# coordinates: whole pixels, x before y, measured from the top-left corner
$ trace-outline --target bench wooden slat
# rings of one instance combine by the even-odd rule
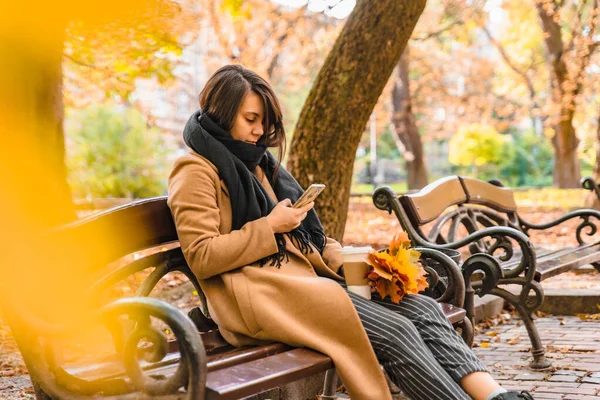
[[[299,348],[272,356],[208,373],[207,380],[207,399],[215,399],[230,400],[237,399],[292,382],[307,376],[313,375],[333,368],[333,363],[330,358],[320,353],[304,348]]]
[[[218,353],[206,356],[208,360],[207,367],[209,371],[225,368],[283,352],[289,350],[291,347],[281,343],[273,343],[269,345],[240,348],[236,348],[229,346]],[[78,378],[93,381],[118,378],[125,373],[122,362],[114,356],[110,360],[80,367],[65,367],[66,371]],[[151,370],[155,373],[165,366],[170,366],[178,363],[180,356],[178,351],[168,353],[159,363],[149,363],[143,360],[139,360],[140,366],[145,370]]]
[[[496,186],[489,183],[472,178],[464,177],[460,177],[463,183],[469,199],[469,203],[485,205],[500,211],[509,213],[516,212],[517,206],[514,198],[514,194],[511,189]]]
[[[100,356],[91,361],[89,359],[65,364],[63,367],[67,372],[81,379],[92,380],[105,379],[119,375],[124,374],[124,369],[119,357],[115,354],[111,354],[106,356]],[[231,353],[235,348],[225,341],[217,330],[201,333],[200,334],[209,360],[218,363],[222,353],[227,352]],[[170,340],[168,343],[168,353],[163,360],[157,363],[148,363],[140,358],[140,364],[143,369],[154,368],[161,365],[168,364],[177,363],[179,359],[179,348],[176,340]],[[140,349],[139,354],[149,350]]]
[[[576,247],[568,247],[555,250],[541,249],[536,249],[536,257],[537,261],[536,270],[536,280],[541,281],[557,275],[597,261],[600,260],[600,243],[594,243]],[[507,262],[501,263],[502,268],[513,268],[518,264],[520,257],[514,257]],[[538,257],[538,250],[541,254]]]
[[[228,344],[216,330],[200,334],[206,349],[208,362],[207,367],[209,373],[223,369],[230,369],[236,366],[246,365],[248,363],[286,352],[292,351],[290,346],[280,343],[274,343],[262,346],[235,348]],[[63,366],[66,372],[78,378],[93,382],[117,380],[125,379],[125,371],[122,363],[116,355],[100,358],[91,363],[87,359],[84,364],[73,363]],[[169,352],[164,359],[157,363],[149,363],[143,360],[139,361],[142,368],[156,376],[173,374],[180,357],[177,342],[169,340]],[[461,322],[466,316],[465,310],[446,303],[440,303],[442,311],[448,320],[453,324]]]
[[[466,311],[463,309],[447,303],[439,303],[442,309],[442,311],[448,320],[453,324],[457,323],[462,322],[465,317],[466,319]]]
[[[94,214],[60,227],[50,233],[53,237],[53,242],[61,248],[69,249],[70,262],[85,271],[95,272],[100,270],[110,263],[134,252],[173,242],[178,240],[175,226],[167,204],[167,197],[162,197],[140,200],[112,209]]]
[[[535,248],[536,261],[539,263],[550,258],[559,257],[577,250],[579,248],[571,247],[566,247],[562,248],[552,250],[541,248]],[[521,252],[519,251],[517,255],[517,251],[510,260],[506,262],[501,263],[502,268],[513,268],[519,264],[521,257]],[[536,264],[536,268],[539,272],[541,270],[538,264],[537,266]]]
[[[418,225],[424,224],[435,219],[445,210],[450,206],[463,203],[467,201],[467,197],[458,177],[452,176],[437,181],[427,186],[417,193],[402,196],[399,200],[404,205],[410,219]]]
[[[302,378],[326,371],[333,368],[333,363],[329,357],[315,351],[304,348],[297,348],[266,357],[235,365],[209,372],[207,376],[206,389],[206,400],[229,400],[238,399],[293,382]],[[170,365],[152,370],[153,376],[171,376],[175,371],[177,365]]]
[[[210,355],[207,367],[209,372],[241,364],[258,359],[278,354],[291,349],[291,347],[282,343],[272,343],[272,344],[241,349],[237,349],[230,352],[210,357]]]
[[[540,281],[544,280],[557,275],[561,273],[566,272],[597,261],[600,259],[600,244],[595,244],[590,246],[575,248],[573,252],[562,255],[557,258],[552,258],[538,263],[537,267],[537,271],[540,276]]]
[[[553,255],[561,252],[567,249],[572,249],[573,247],[562,248],[554,249],[545,248],[538,245],[534,245],[534,248],[536,256],[536,260],[542,259],[540,258],[545,257],[549,257]],[[516,248],[518,249],[513,249],[514,253],[510,260],[505,262],[501,262],[502,266],[507,267],[514,267],[519,263],[522,256],[521,248]]]

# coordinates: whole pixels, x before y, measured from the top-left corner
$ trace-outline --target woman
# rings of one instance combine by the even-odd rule
[[[351,397],[355,399],[392,399],[379,364],[381,364],[395,384],[413,399],[530,399],[527,394],[507,393],[497,384],[447,321],[434,301],[421,295],[406,296],[399,305],[383,301],[377,295],[371,302],[346,291],[341,284],[341,245],[326,236],[311,203],[299,209],[292,208],[292,203],[300,197],[302,190],[295,179],[279,164],[286,144],[280,105],[269,84],[257,74],[238,65],[228,65],[220,69],[209,79],[200,96],[200,110],[192,115],[184,130],[184,140],[193,151],[177,160],[169,179],[169,202],[184,255],[206,295],[210,312],[225,339],[235,346],[275,341],[312,348],[330,356]],[[279,160],[266,150],[274,146],[279,148]]]

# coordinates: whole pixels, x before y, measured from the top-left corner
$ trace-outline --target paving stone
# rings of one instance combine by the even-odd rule
[[[514,379],[518,381],[530,381],[543,380],[546,378],[547,374],[543,373],[539,373],[525,372],[527,373],[522,373],[516,376],[515,377]]]
[[[502,387],[510,391],[512,390],[515,391],[523,391],[523,390],[527,391],[532,392],[534,388],[533,384],[523,385],[519,385],[518,383],[512,382],[514,383],[510,383],[502,384]]]
[[[586,373],[582,371],[568,370],[558,370],[554,372],[553,371],[553,375],[573,375],[577,376],[582,377],[586,375]]]
[[[577,382],[579,378],[578,376],[572,375],[554,375],[549,378],[548,377],[548,381],[561,382]]]
[[[575,362],[571,365],[575,368],[586,371],[600,372],[600,363],[583,363]]]
[[[594,389],[582,388],[581,387],[577,388],[543,387],[536,387],[535,393],[541,392],[558,393],[566,394],[581,395],[596,395],[598,391]]]
[[[543,400],[558,399],[562,399],[564,395],[560,394],[550,393],[542,393],[540,394],[536,394],[535,399],[536,400]]]
[[[600,386],[600,378],[587,377],[583,377],[581,381],[582,383],[599,384]]]
[[[600,386],[598,384],[586,383],[581,383],[579,387],[582,388],[587,388],[591,389],[600,390]],[[597,394],[600,395],[600,393]]]
[[[600,372],[596,372],[598,373],[594,373],[590,375],[590,377],[595,378],[600,378]]]
[[[551,381],[543,381],[536,383],[541,387],[553,387],[572,388],[576,388],[580,387],[581,384],[577,382],[571,382]]]

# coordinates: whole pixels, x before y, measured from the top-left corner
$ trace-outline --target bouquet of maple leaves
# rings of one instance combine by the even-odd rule
[[[426,272],[419,261],[421,253],[410,247],[410,241],[406,232],[402,232],[393,238],[388,249],[382,252],[377,252],[373,250],[368,254],[367,262],[369,267],[366,277],[369,281],[372,291],[376,290],[380,295],[382,299],[389,295],[392,302],[399,303],[405,294],[415,294],[427,288],[428,284],[425,277]]]

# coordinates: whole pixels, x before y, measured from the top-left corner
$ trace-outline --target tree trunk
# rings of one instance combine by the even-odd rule
[[[0,293],[7,312],[14,312],[12,305],[17,304],[51,322],[56,315],[69,315],[68,307],[90,303],[68,296],[84,287],[80,271],[56,255],[65,249],[53,241],[57,236],[48,234],[49,229],[75,219],[74,209],[67,185],[64,166],[63,113],[61,89],[61,69],[64,28],[55,17],[47,19],[49,24],[29,24],[27,30],[17,31],[12,37],[0,31],[0,39],[3,45],[0,51],[0,111],[6,135],[0,150],[0,185],[2,192],[0,199],[1,241],[4,245],[0,267]],[[72,242],[68,257],[74,257],[80,244]]]
[[[338,240],[342,239],[347,215],[354,160],[359,141],[374,106],[403,51],[416,23],[424,8],[426,0],[410,1],[382,0],[376,1],[358,0],[355,7],[321,69],[302,109],[291,146],[288,168],[304,188],[313,183],[325,183],[328,187],[317,200],[316,208],[328,235]]]
[[[580,161],[577,154],[577,148],[580,141],[576,136],[573,124],[573,110],[564,110],[560,113],[565,117],[555,125],[555,134],[552,140],[553,147],[555,152],[554,157],[554,186],[560,188],[579,188],[581,178]]]
[[[559,115],[555,118],[554,127],[555,134],[552,140],[555,152],[554,159],[554,186],[560,188],[579,188],[581,178],[580,163],[577,156],[577,149],[579,141],[576,136],[573,121],[577,90],[567,89],[573,85],[569,81],[568,69],[563,57],[565,51],[560,26],[546,10],[543,2],[536,2],[539,18],[545,34],[544,40],[551,65],[552,99],[555,109],[559,110]]]
[[[14,126],[11,138],[12,146],[4,145],[3,163],[7,163],[12,166],[4,172],[11,172],[3,176],[3,192],[9,194],[24,214],[24,218],[29,220],[41,229],[66,223],[76,219],[73,202],[67,180],[67,173],[64,160],[65,150],[63,127],[64,112],[62,94],[62,61],[64,25],[47,33],[43,39],[34,43],[6,42],[11,59],[4,77],[7,81],[4,95],[11,100],[8,109],[11,122]]]
[[[392,120],[395,128],[395,132],[404,147],[405,151],[404,155],[408,177],[408,189],[420,189],[427,185],[428,181],[428,175],[424,160],[423,147],[412,109],[409,76],[409,46],[407,45],[402,55],[398,64],[398,76],[395,80],[392,92],[393,114]]]
[[[593,168],[593,172],[592,176],[594,181],[596,184],[600,183],[600,111],[597,120],[596,139],[594,145],[596,156],[595,162]],[[588,194],[585,204],[588,208],[600,209],[600,201],[594,191]]]

